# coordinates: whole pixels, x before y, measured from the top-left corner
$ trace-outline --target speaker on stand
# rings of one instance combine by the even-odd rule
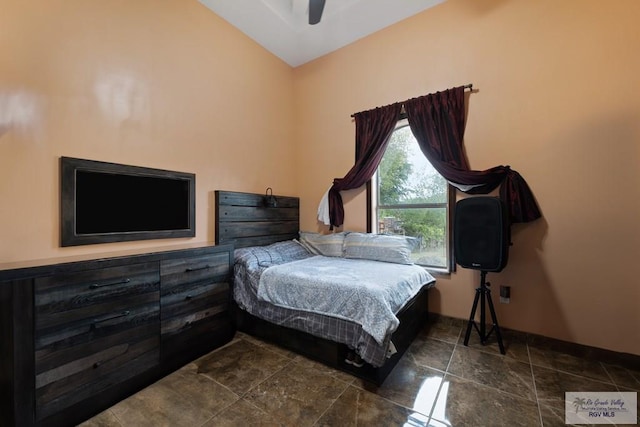
[[[476,290],[475,296],[465,335],[464,346],[468,345],[472,328],[476,329],[484,346],[491,334],[495,332],[501,354],[505,354],[501,333],[491,296],[490,283],[485,281],[487,272],[499,272],[506,266],[510,241],[510,228],[505,204],[498,197],[484,197],[471,197],[460,200],[456,204],[454,218],[454,254],[457,264],[464,268],[479,270],[481,277],[480,285]],[[492,319],[492,328],[487,332],[485,305],[488,305]],[[475,317],[478,306],[480,304],[480,325],[476,324]]]

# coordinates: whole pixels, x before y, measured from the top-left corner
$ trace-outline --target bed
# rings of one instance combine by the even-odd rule
[[[325,252],[319,253],[304,242],[311,242],[299,230],[299,199],[295,197],[277,196],[268,200],[263,194],[215,191],[216,244],[233,243],[235,247],[233,306],[234,319],[238,330],[271,342],[376,384],[381,384],[427,321],[428,289],[435,283],[433,278],[420,267],[367,259],[348,259]],[[292,308],[289,303],[303,301],[299,296],[308,293],[308,287],[298,289],[297,285],[310,277],[317,281],[326,279],[327,283],[320,283],[323,295],[334,295],[324,290],[337,280],[329,278],[337,273],[341,287],[350,288],[352,293],[358,292],[356,300],[369,298],[369,294],[360,294],[357,282],[382,283],[385,272],[394,277],[408,277],[402,280],[404,296],[395,296],[374,314],[367,315],[367,319],[355,319],[351,316],[366,315],[370,310],[358,310],[356,306],[348,307],[349,316],[339,315],[329,303],[330,297],[323,299],[316,298],[313,306],[297,305]],[[362,366],[347,362],[348,353],[355,350],[366,363]],[[368,238],[357,233],[339,233],[330,240],[348,239]],[[389,297],[387,288],[381,285],[378,290]],[[357,276],[357,280],[348,283],[346,276]],[[363,268],[362,273],[354,272],[357,265]]]

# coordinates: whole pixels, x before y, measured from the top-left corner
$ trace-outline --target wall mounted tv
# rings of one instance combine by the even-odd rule
[[[195,237],[195,174],[66,157],[60,158],[61,183],[61,246],[69,246],[139,240],[190,237]]]

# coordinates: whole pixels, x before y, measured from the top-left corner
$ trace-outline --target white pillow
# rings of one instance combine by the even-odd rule
[[[323,234],[301,231],[299,232],[300,238],[299,243],[305,247],[310,252],[316,255],[321,255],[333,257],[343,257],[343,245],[346,233],[344,232],[323,235]]]
[[[368,233],[348,233],[344,240],[344,254],[345,258],[360,259],[364,259],[394,263],[403,264],[413,264],[411,257],[412,244],[408,237],[401,236],[397,236]]]

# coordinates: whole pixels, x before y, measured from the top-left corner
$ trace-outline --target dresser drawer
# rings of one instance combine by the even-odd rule
[[[161,314],[161,330],[163,335],[179,333],[189,328],[194,324],[213,317],[222,313],[226,314],[229,307],[229,285],[225,282],[215,283],[197,284],[190,287],[181,287],[179,292],[163,295],[161,305],[162,309]]]
[[[92,396],[109,387],[135,376],[159,363],[159,268],[156,262],[53,275],[35,280],[34,294],[35,306],[34,314],[35,377],[36,418],[41,419]]]
[[[35,279],[35,325],[36,331],[43,331],[51,329],[57,329],[61,325],[84,319],[91,321],[97,314],[126,311],[129,306],[133,303],[151,302],[157,299],[159,288],[158,263],[145,263],[130,265],[61,274]]]
[[[225,281],[229,278],[231,268],[228,253],[224,252],[191,257],[187,257],[163,261],[161,267],[162,295],[173,292],[179,292],[181,288],[187,287],[192,284],[203,282],[210,282],[216,278]]]

